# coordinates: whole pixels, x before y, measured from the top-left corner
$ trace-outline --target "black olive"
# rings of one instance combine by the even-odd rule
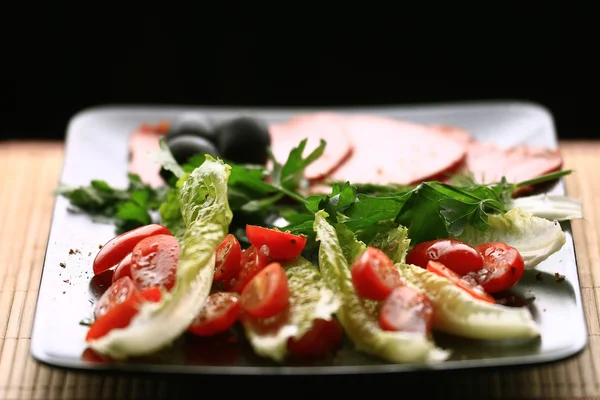
[[[213,130],[213,124],[211,120],[203,114],[195,113],[186,113],[181,115],[171,122],[169,129],[166,134],[165,138],[167,142],[177,137],[191,135],[206,138],[216,145],[215,136]]]
[[[176,161],[181,165],[186,163],[189,159],[191,157],[195,155],[209,154],[216,157],[221,156],[215,145],[205,138],[191,134],[186,135],[181,135],[170,139],[167,143],[170,150]],[[168,183],[172,181],[173,173],[161,167],[160,173],[161,177]]]
[[[224,159],[240,164],[265,164],[267,161],[267,149],[271,142],[268,127],[266,123],[258,119],[246,116],[242,116],[225,121],[216,126],[214,131],[221,154]]]
[[[202,154],[209,154],[218,157],[220,156],[219,152],[215,145],[207,139],[203,137],[192,135],[181,135],[171,139],[167,143],[172,155],[179,164],[185,164],[191,156]]]

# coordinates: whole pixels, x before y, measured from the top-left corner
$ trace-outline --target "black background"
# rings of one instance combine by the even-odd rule
[[[470,100],[511,99],[536,102],[551,110],[560,138],[581,138],[598,136],[591,124],[592,104],[584,99],[583,91],[592,87],[591,60],[594,51],[590,11],[569,9],[544,3],[526,8],[518,3],[501,9],[494,5],[447,12],[432,3],[419,12],[405,10],[402,4],[393,3],[368,10],[359,3],[326,11],[321,6],[305,16],[300,12],[312,9],[293,4],[263,13],[232,15],[231,10],[220,13],[182,8],[176,16],[165,9],[125,16],[121,9],[84,8],[67,12],[57,11],[55,4],[33,6],[27,2],[12,14],[4,13],[5,49],[0,77],[6,104],[1,107],[4,138],[63,138],[68,120],[74,113],[91,106],[109,104],[170,104],[252,106],[311,106],[428,103]]]

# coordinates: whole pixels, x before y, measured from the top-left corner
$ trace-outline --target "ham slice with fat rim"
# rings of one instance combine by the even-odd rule
[[[162,122],[156,125],[143,125],[133,132],[129,141],[129,173],[138,174],[143,182],[153,187],[158,187],[166,184],[160,175],[160,165],[149,158],[147,154],[151,152],[156,152],[160,151],[159,139],[166,133],[168,126],[167,122]]]
[[[475,181],[483,184],[499,182],[504,175],[509,183],[516,183],[536,178],[548,173],[560,170],[563,164],[562,156],[558,150],[524,145],[510,148],[500,148],[490,144],[478,142],[471,142],[468,146],[465,169],[473,174]]]
[[[503,148],[492,144],[475,141],[469,133],[457,127],[441,125],[430,125],[440,132],[456,141],[467,145],[467,152],[464,165],[462,169],[472,174],[475,181],[481,184],[487,184],[499,182],[504,176],[509,183],[516,183],[536,178],[549,173],[559,171],[563,165],[563,158],[558,150],[524,145],[507,148]],[[524,192],[532,188],[522,188],[519,193]]]
[[[406,185],[439,178],[453,171],[462,164],[466,154],[467,146],[431,127],[414,123],[384,117],[365,115],[346,116],[343,123],[355,147],[351,158],[332,173],[330,179],[338,181],[349,181],[353,183],[397,184]]]
[[[353,154],[354,146],[346,129],[344,116],[331,113],[322,112],[294,117],[286,122],[279,124],[271,124],[269,128],[271,139],[271,148],[275,159],[281,164],[285,163],[291,150],[299,145],[302,140],[308,139],[302,156],[305,157],[318,147],[322,138],[327,144],[321,157],[307,167],[305,171],[306,178],[310,180],[320,180],[337,169],[341,165]]]

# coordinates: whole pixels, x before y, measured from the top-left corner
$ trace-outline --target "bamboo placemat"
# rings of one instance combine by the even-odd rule
[[[233,377],[219,380],[215,377],[116,376],[64,371],[40,365],[29,356],[30,335],[54,199],[51,193],[57,185],[62,166],[63,143],[55,142],[0,142],[0,265],[0,399],[135,399],[181,398],[188,391],[196,398],[207,394],[207,386],[217,387],[223,395],[232,394],[236,389],[247,394],[253,388],[260,397],[267,394],[274,379]],[[497,371],[474,371],[437,374],[432,382],[428,376],[394,377],[371,377],[368,382],[361,378],[327,377],[320,379],[296,378],[286,390],[285,396],[319,394],[323,384],[340,390],[344,388],[353,390],[367,384],[376,390],[397,391],[400,396],[411,391],[424,395],[443,398],[600,398],[600,317],[598,303],[600,296],[600,181],[597,176],[600,166],[600,142],[573,141],[560,143],[565,160],[565,167],[576,171],[566,179],[568,193],[583,200],[586,219],[572,223],[589,334],[589,346],[582,354],[568,361],[540,367]]]

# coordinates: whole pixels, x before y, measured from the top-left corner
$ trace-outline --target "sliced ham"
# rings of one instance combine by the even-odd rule
[[[149,159],[146,155],[150,152],[156,152],[160,151],[159,142],[159,138],[166,133],[168,127],[165,122],[157,125],[143,125],[131,134],[129,145],[129,153],[130,157],[129,168],[130,173],[138,174],[143,182],[153,187],[158,187],[164,185],[165,183],[159,174],[160,172],[160,166],[155,162]]]
[[[527,180],[562,169],[563,160],[558,150],[526,146],[506,148],[476,141],[467,131],[458,127],[445,125],[423,125],[384,117],[368,115],[346,115],[322,112],[298,116],[280,124],[272,124],[269,128],[274,156],[281,163],[285,162],[292,148],[296,147],[304,139],[308,139],[304,154],[307,155],[317,147],[322,139],[327,142],[324,154],[306,169],[306,177],[313,182],[312,192],[320,187],[319,181],[325,179],[355,183],[396,184],[412,184],[435,179],[444,179],[445,175],[460,170],[471,172],[478,183],[497,183],[504,175],[511,184]],[[133,133],[130,140],[130,172],[138,174],[144,182],[156,187],[165,184],[159,174],[159,166],[147,158],[146,153],[159,150],[159,137],[165,134],[169,124],[161,123],[157,125],[143,125]]]
[[[476,182],[483,184],[499,182],[504,175],[509,183],[516,183],[536,178],[546,174],[560,170],[564,164],[560,151],[551,149],[524,145],[507,148],[503,148],[492,144],[475,141],[468,132],[453,126],[436,125],[432,126],[448,137],[468,146],[465,161],[462,169],[471,173]],[[532,188],[525,188],[520,193]]]
[[[270,125],[269,129],[271,137],[271,149],[276,160],[280,163],[285,163],[291,150],[299,145],[302,140],[308,139],[303,154],[305,157],[318,147],[321,139],[326,141],[325,151],[320,158],[306,168],[305,175],[309,180],[318,180],[333,172],[351,156],[354,147],[345,126],[345,118],[341,115],[323,112],[295,117],[284,123]]]
[[[472,173],[476,183],[492,183],[500,181],[504,175],[509,183],[515,183],[536,178],[545,174],[560,170],[563,165],[563,160],[559,150],[528,146],[521,146],[509,148],[503,148],[490,144],[478,142],[471,142],[468,147],[465,168]]]
[[[474,139],[469,132],[461,128],[455,126],[438,124],[430,124],[429,127],[434,129],[459,142],[465,144],[472,142]]]
[[[330,177],[333,180],[355,183],[396,184],[406,185],[437,178],[453,171],[462,164],[466,154],[467,146],[447,135],[438,132],[436,128],[409,122],[384,117],[364,115],[347,116],[343,123],[355,148],[350,159],[334,170]]]

